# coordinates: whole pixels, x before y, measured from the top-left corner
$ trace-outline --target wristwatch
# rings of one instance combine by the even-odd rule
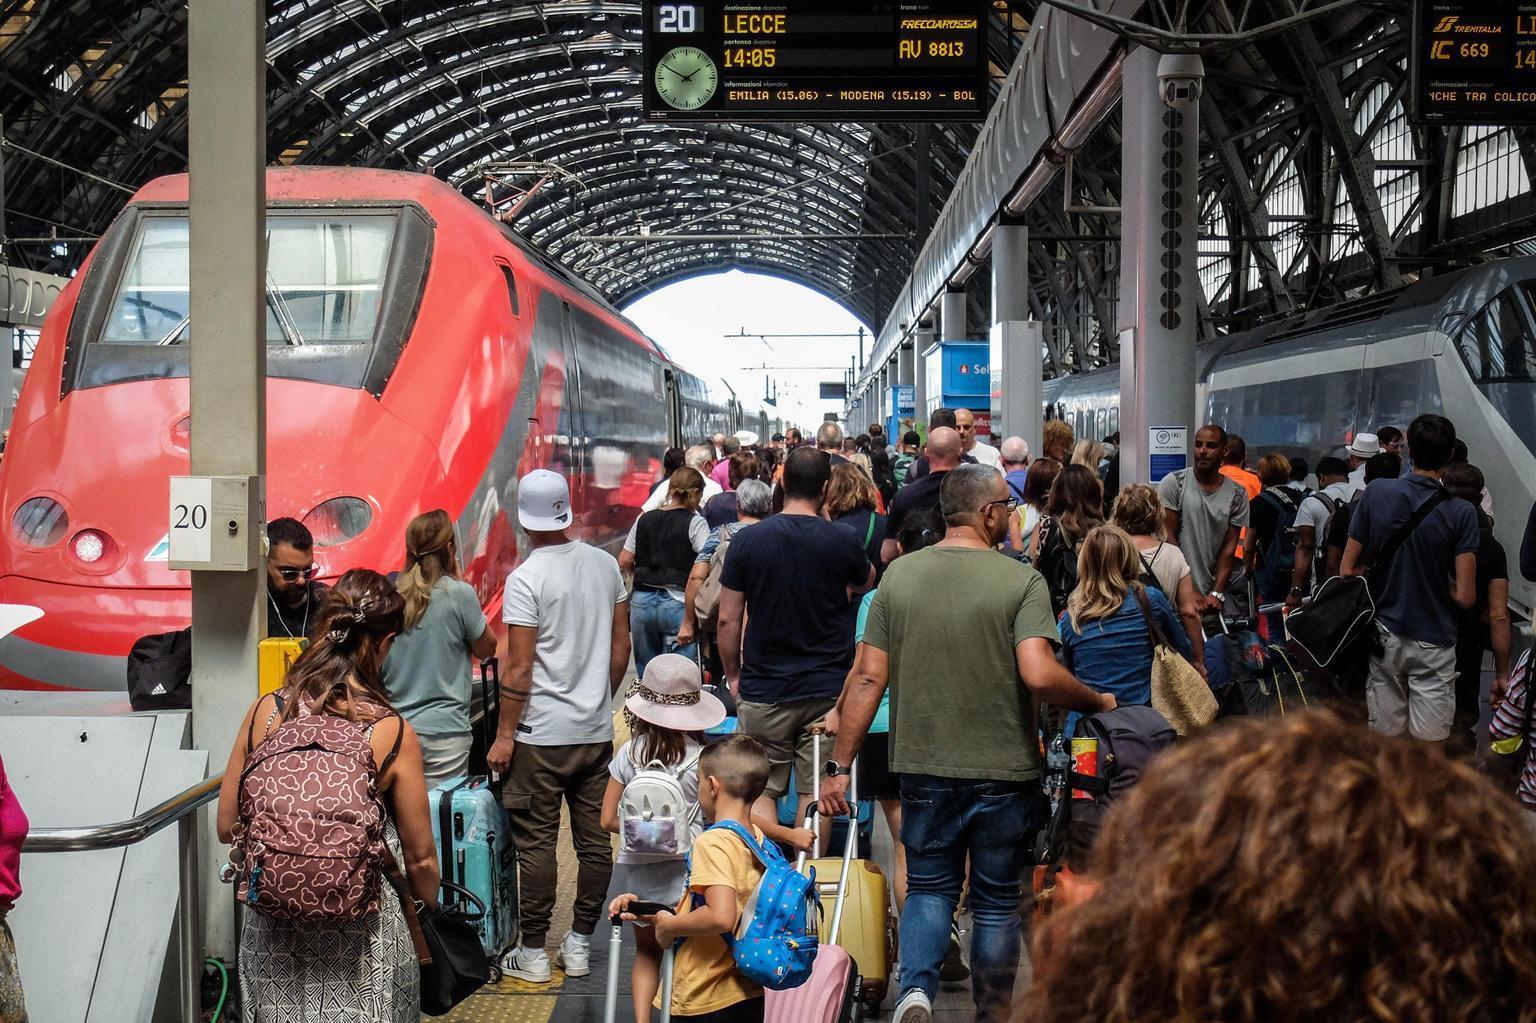
[[[823,769],[826,776],[829,777],[846,776],[850,774],[849,768],[845,767],[834,760],[829,759],[825,763]]]
[[[1300,597],[1305,595],[1303,588],[1299,586],[1294,586],[1289,590],[1290,595]]]

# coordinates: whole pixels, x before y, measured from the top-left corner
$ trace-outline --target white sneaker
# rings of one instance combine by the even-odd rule
[[[504,953],[501,959],[501,966],[505,975],[533,983],[548,983],[551,979],[551,966],[549,956],[544,949],[531,949],[519,946]]]
[[[914,988],[905,993],[896,1005],[892,1018],[891,1023],[932,1023],[932,1008],[929,999],[920,989]]]
[[[590,937],[573,932],[569,933],[556,953],[555,961],[563,970],[567,977],[579,978],[589,975]]]

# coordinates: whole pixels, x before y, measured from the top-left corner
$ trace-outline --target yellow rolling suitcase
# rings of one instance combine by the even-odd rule
[[[801,856],[796,868],[804,872],[806,863],[815,868],[816,887],[823,909],[819,926],[820,941],[827,942],[834,926],[834,916],[841,912],[836,943],[854,959],[862,979],[859,999],[865,1006],[867,1018],[877,1015],[888,990],[896,956],[898,925],[886,876],[874,860],[858,858],[873,850],[859,850],[857,821],[850,821],[849,840],[851,855],[837,858],[820,858],[820,830],[812,859]],[[813,728],[814,792],[820,792],[821,729]],[[837,889],[846,866],[848,878],[842,907],[837,907]],[[856,805],[857,767],[855,762],[849,797],[850,805]],[[813,801],[804,827],[813,828],[818,809]]]

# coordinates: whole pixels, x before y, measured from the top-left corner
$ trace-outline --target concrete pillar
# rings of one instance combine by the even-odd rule
[[[1204,69],[1198,56],[1164,56],[1137,46],[1127,58],[1124,72],[1122,176],[1122,258],[1119,311],[1121,390],[1121,483],[1154,482],[1187,462],[1194,429],[1199,426],[1196,405],[1197,274],[1199,101]]]
[[[193,475],[265,476],[265,380],[266,376],[265,215],[266,117],[265,6],[240,0],[191,0],[189,15],[189,161],[191,177],[190,248],[190,316],[191,468]],[[193,746],[208,751],[211,770],[222,770],[243,714],[257,694],[257,645],[266,632],[264,569],[243,572],[192,571],[193,687]],[[206,947],[210,953],[232,962],[236,951],[232,897],[216,876],[225,851],[216,838],[212,809],[204,814],[201,878]]]
[[[915,342],[909,342],[901,346],[897,361],[898,367],[897,380],[900,385],[914,385],[916,358]]]
[[[923,425],[921,431],[926,438],[926,422],[928,417],[927,378],[926,353],[937,337],[931,325],[924,325],[914,332],[914,423]]]
[[[1029,301],[1029,231],[1025,225],[999,224],[994,230],[991,253],[992,285],[992,323],[1030,320],[1031,316]]]
[[[940,313],[940,339],[946,341],[968,339],[967,324],[967,296],[964,291],[946,290],[941,298]]]
[[[1013,434],[1024,438],[1032,455],[1037,456],[1042,452],[1041,434],[1043,429],[1042,326],[1038,321],[1006,321],[992,325],[990,336],[990,367],[992,383],[993,444]]]

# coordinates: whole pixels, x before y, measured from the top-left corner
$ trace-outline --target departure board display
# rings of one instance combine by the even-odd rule
[[[1415,5],[1411,65],[1414,76],[1415,119],[1428,124],[1500,125],[1536,123],[1536,0],[1419,0]]]
[[[938,121],[981,120],[986,112],[988,59],[986,41],[990,3],[980,0],[879,3],[824,0],[645,2],[643,108],[652,121]]]

